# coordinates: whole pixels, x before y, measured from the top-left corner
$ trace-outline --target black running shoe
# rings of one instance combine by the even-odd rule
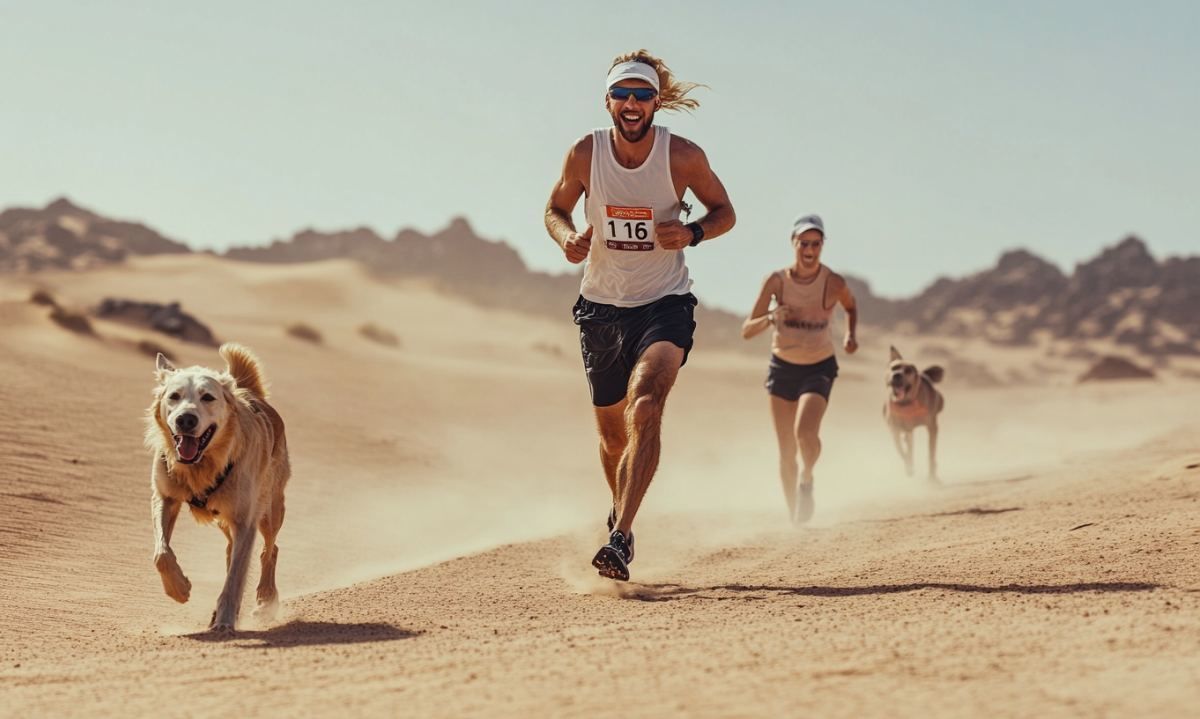
[[[795,513],[792,519],[794,524],[798,525],[806,523],[812,516],[814,511],[813,490],[813,485],[810,483],[801,483],[797,485]]]
[[[629,578],[628,564],[632,558],[631,544],[620,530],[614,530],[610,536],[609,542],[599,550],[593,559],[592,563],[601,576],[626,582]]]
[[[628,545],[629,555],[626,564],[631,564],[634,556],[634,547],[635,539],[632,531],[629,532]],[[610,514],[607,520],[607,527],[610,534],[615,529],[616,523],[616,512],[615,507],[610,511]]]

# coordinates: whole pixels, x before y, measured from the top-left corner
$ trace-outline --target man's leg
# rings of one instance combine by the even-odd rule
[[[617,503],[617,470],[620,459],[625,451],[628,441],[625,418],[626,400],[622,400],[616,404],[606,407],[594,407],[600,441],[600,456],[605,475],[612,496],[614,508]]]
[[[779,467],[780,477],[787,504],[789,517],[794,516],[796,487],[799,473],[798,456],[798,446],[795,429],[798,406],[798,401],[790,401],[774,395],[769,395],[772,413],[779,449]]]
[[[684,350],[671,342],[661,341],[652,344],[643,352],[636,365],[630,380],[625,411],[626,430],[628,441],[617,468],[616,487],[619,500],[617,508],[617,528],[628,537],[635,517],[658,465],[661,445],[661,423],[666,400],[684,360]]]

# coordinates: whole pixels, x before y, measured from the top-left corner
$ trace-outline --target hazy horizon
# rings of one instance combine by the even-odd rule
[[[198,250],[267,244],[308,226],[328,232],[365,225],[390,238],[403,226],[430,233],[463,215],[481,236],[509,242],[533,270],[573,272],[542,228],[543,207],[568,145],[591,128],[609,124],[601,104],[604,72],[614,54],[643,46],[664,57],[682,79],[704,83],[695,115],[659,113],[657,122],[700,143],[729,191],[740,221],[731,234],[688,252],[698,295],[707,302],[741,312],[752,302],[764,274],[789,262],[788,229],[794,215],[818,211],[830,229],[825,261],[836,270],[864,278],[883,297],[911,296],[940,276],[959,276],[990,267],[1005,250],[1024,247],[1067,271],[1131,233],[1142,237],[1157,257],[1194,254],[1200,246],[1200,142],[1200,88],[1186,69],[1200,66],[1200,9],[1187,3],[1159,3],[1134,9],[1075,2],[976,7],[936,1],[900,8],[882,4],[668,3],[640,10],[636,20],[548,4],[497,9],[487,4],[416,7],[371,3],[340,9],[315,3],[183,6],[132,2],[113,8],[52,1],[21,9],[0,2],[0,20],[9,31],[0,58],[11,69],[0,146],[8,172],[0,173],[0,205],[40,206],[60,195],[107,216],[139,221]]]
[[[299,227],[284,234],[278,234],[259,243],[236,246],[240,248],[255,247],[267,247],[275,241],[290,241],[295,235],[308,231],[329,234],[352,231],[363,228],[372,230],[386,241],[393,241],[399,233],[408,230],[415,230],[427,236],[433,236],[450,227],[455,221],[462,220],[468,224],[475,235],[483,240],[503,242],[519,254],[529,270],[548,272],[552,274],[574,274],[581,270],[582,265],[568,265],[562,269],[530,267],[528,260],[512,242],[489,234],[485,228],[481,228],[469,217],[460,214],[451,216],[441,225],[427,230],[403,224],[393,231],[384,231],[364,223],[350,224],[343,227]],[[1014,246],[1000,250],[990,263],[974,268],[970,268],[952,276],[955,280],[978,272],[994,269],[999,258],[1008,252],[1022,250],[1027,251],[1054,265],[1067,276],[1073,272],[1077,264],[1088,261],[1132,235],[1142,240],[1153,257],[1160,262],[1173,257],[1200,256],[1200,249],[1191,253],[1162,253],[1137,233],[1130,233],[1098,246],[1095,251],[1065,266],[1027,246]],[[160,227],[136,217],[118,217],[66,195],[57,195],[42,202],[29,205],[0,205],[0,211],[17,207],[40,209],[57,200],[65,199],[75,206],[85,210],[94,212],[111,220],[132,222],[144,224],[169,239],[186,243],[193,252],[213,251],[221,254],[230,248],[200,247]],[[871,280],[852,271],[845,271],[846,274],[868,282],[874,295],[886,299],[903,299],[917,294],[947,275],[933,275],[911,292],[899,294],[882,294]],[[740,312],[742,308],[723,307]]]

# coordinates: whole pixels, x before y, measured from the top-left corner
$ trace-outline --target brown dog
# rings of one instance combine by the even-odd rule
[[[906,471],[910,477],[913,473],[913,431],[920,426],[926,426],[929,438],[929,481],[939,483],[937,471],[936,451],[938,435],[938,414],[944,409],[944,397],[933,385],[943,379],[944,371],[942,367],[933,365],[920,372],[915,365],[904,361],[897,349],[893,345],[890,349],[890,362],[888,372],[885,376],[885,384],[889,389],[888,399],[883,408],[883,414],[893,437],[896,447],[904,462]]]
[[[258,360],[246,347],[227,343],[218,349],[228,368],[223,372],[197,366],[178,370],[161,354],[157,355],[154,400],[147,412],[146,444],[152,450],[152,516],[155,532],[155,563],[167,595],[181,603],[189,599],[191,583],[183,573],[169,544],[179,511],[186,503],[197,522],[215,522],[226,536],[227,575],[209,629],[232,631],[237,622],[256,526],[264,538],[256,614],[272,615],[279,604],[274,575],[278,551],[275,541],[284,517],[284,489],[291,474],[283,421],[268,401]]]

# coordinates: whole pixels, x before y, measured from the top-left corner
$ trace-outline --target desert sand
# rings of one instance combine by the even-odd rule
[[[1200,384],[1170,375],[1154,380],[1076,385],[1084,365],[1010,349],[862,330],[860,354],[845,359],[825,425],[813,523],[795,530],[785,520],[763,379],[766,358],[696,348],[667,407],[662,466],[636,524],[638,552],[629,584],[601,580],[590,567],[608,508],[568,299],[558,323],[456,301],[420,285],[376,283],[350,262],[255,266],[205,256],[164,256],[93,271],[5,277],[0,287],[0,711],[3,716],[803,716],[1185,716],[1200,708],[1200,414],[1194,409]],[[223,339],[245,343],[259,355],[288,430],[293,466],[278,567],[284,614],[272,625],[256,625],[244,607],[241,631],[229,638],[204,632],[223,577],[224,543],[218,530],[181,518],[173,546],[194,587],[186,606],[166,598],[151,562],[149,458],[140,440],[155,364],[135,343],[152,338],[184,364],[220,365],[214,348],[185,344],[130,326],[93,319],[96,338],[65,331],[27,298],[35,287],[47,289],[66,307],[87,308],[106,296],[181,302]],[[924,346],[951,346],[1006,377],[1016,368],[1037,379],[981,389],[947,377],[939,489],[905,476],[880,415],[887,348],[892,341],[920,365]],[[367,322],[399,336],[399,348],[367,340],[357,330]],[[299,321],[318,331],[320,344],[294,338],[284,329]],[[918,433],[918,473],[924,469],[924,434]]]

